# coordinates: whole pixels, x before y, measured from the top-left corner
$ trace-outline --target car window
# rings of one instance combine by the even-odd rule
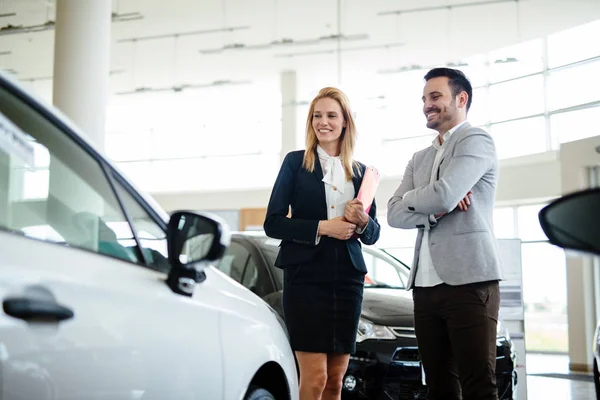
[[[242,284],[260,297],[264,297],[275,291],[275,287],[273,286],[273,282],[267,266],[263,263],[262,259],[258,257],[251,257],[248,262],[244,272]],[[259,251],[264,251],[261,247]]]
[[[368,271],[365,280],[365,286],[389,286],[397,288],[405,288],[407,273],[401,264],[396,265],[392,260],[386,257],[371,253],[367,251],[363,251],[364,260]]]
[[[168,261],[168,252],[167,239],[165,231],[148,213],[122,184],[115,179],[114,185],[118,195],[122,202],[130,222],[136,235],[142,252],[144,264],[152,268],[163,272],[168,273],[170,269],[170,265]],[[135,240],[130,240],[121,244],[133,248],[136,244]],[[127,228],[123,222],[119,228],[123,227]]]
[[[225,253],[218,267],[223,272],[238,282],[242,283],[242,278],[245,267],[250,257],[250,252],[242,245],[236,242],[232,242]]]
[[[273,267],[279,252],[279,248],[280,240],[276,239],[260,237],[253,237],[252,240],[257,244],[266,260],[269,266],[269,267]],[[274,267],[276,268],[270,268],[270,269],[274,276],[274,278],[278,283],[281,287],[283,283],[283,269]]]
[[[28,237],[89,250],[135,263],[139,262],[135,248],[122,244],[133,239],[133,235],[109,182],[103,166],[71,138],[37,111],[4,88],[0,86],[0,228]]]
[[[258,278],[258,269],[255,260],[251,257],[250,257],[247,264],[243,275],[242,284],[246,287],[255,290],[257,284]]]

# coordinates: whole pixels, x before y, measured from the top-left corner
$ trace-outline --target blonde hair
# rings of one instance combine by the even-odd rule
[[[340,158],[346,174],[346,180],[351,180],[354,176],[353,163],[359,173],[358,163],[352,160],[354,150],[357,136],[356,127],[348,98],[341,90],[333,87],[326,87],[321,89],[310,105],[306,125],[306,147],[303,162],[303,167],[310,172],[314,171],[316,159],[315,154],[318,144],[318,139],[316,134],[312,125],[314,110],[317,102],[321,99],[326,98],[330,98],[336,101],[340,105],[346,125],[342,130],[340,138]]]

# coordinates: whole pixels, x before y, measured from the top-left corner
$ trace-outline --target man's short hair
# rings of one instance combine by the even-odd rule
[[[431,69],[424,77],[426,82],[433,78],[440,77],[445,77],[450,78],[448,82],[451,89],[453,97],[456,97],[460,92],[464,91],[468,94],[467,106],[467,112],[469,111],[472,100],[472,86],[470,82],[463,72],[459,70],[445,67]]]

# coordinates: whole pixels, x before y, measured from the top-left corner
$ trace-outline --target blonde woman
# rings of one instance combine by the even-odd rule
[[[311,103],[306,126],[306,150],[289,152],[284,159],[270,197],[264,228],[267,236],[283,240],[275,265],[284,270],[283,309],[292,347],[296,354],[300,370],[300,400],[340,399],[343,377],[348,365],[350,354],[354,351],[358,321],[361,311],[364,277],[367,272],[359,240],[366,244],[374,244],[379,238],[380,226],[376,218],[376,207],[374,202],[367,215],[362,204],[356,198],[366,166],[352,159],[356,140],[356,129],[348,99],[339,89],[327,87],[321,90]],[[291,206],[291,217],[286,217]]]

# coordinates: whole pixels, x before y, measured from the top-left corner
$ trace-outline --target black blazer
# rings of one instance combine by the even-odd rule
[[[269,237],[281,239],[280,250],[274,266],[281,268],[311,261],[322,243],[315,245],[319,220],[328,220],[323,173],[318,157],[315,151],[315,169],[312,173],[302,167],[305,150],[289,152],[284,159],[270,197],[263,229]],[[369,245],[373,244],[378,240],[380,233],[380,227],[376,217],[376,206],[374,201],[369,212],[370,220],[365,230],[359,237],[363,243]],[[362,272],[367,272],[361,249],[361,245],[356,237],[346,241],[353,267]],[[353,182],[355,191],[355,198],[359,190],[366,168],[365,164],[359,164],[360,176],[355,166]],[[287,218],[288,208],[291,204],[291,218]]]

